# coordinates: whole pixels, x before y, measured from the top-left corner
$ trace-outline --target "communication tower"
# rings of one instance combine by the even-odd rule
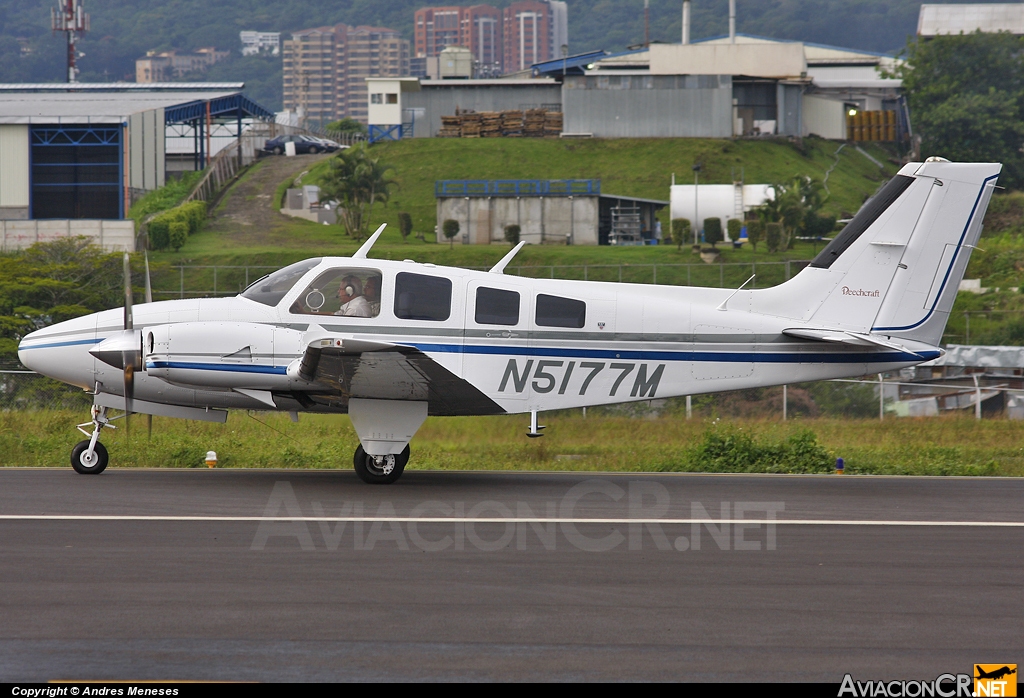
[[[85,55],[77,53],[76,45],[77,35],[82,34],[89,30],[89,15],[85,13],[83,4],[84,0],[58,0],[56,8],[51,8],[51,27],[54,32],[67,32],[67,82],[72,83],[77,81],[78,70],[76,66],[77,58]]]

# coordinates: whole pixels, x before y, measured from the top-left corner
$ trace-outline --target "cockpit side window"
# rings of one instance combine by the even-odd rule
[[[375,269],[343,267],[331,269],[322,273],[301,292],[290,308],[290,313],[310,315],[326,315],[369,318],[377,317],[380,311],[381,286],[382,278],[380,271]]]
[[[299,280],[308,272],[320,264],[321,258],[314,258],[293,264],[283,268],[251,284],[240,295],[246,298],[272,307],[277,305]]]

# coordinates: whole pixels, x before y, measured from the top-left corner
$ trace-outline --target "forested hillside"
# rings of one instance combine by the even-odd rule
[[[286,31],[340,22],[393,27],[411,39],[415,9],[432,3],[422,0],[291,0],[282,3],[269,0],[167,0],[155,4],[136,0],[85,0],[93,28],[80,45],[85,55],[80,62],[82,81],[134,79],[134,60],[150,49],[188,51],[208,45],[237,52],[228,63],[215,66],[208,79],[246,81],[251,95],[274,109],[280,106],[280,60],[237,56],[239,30]],[[915,30],[920,0],[738,0],[738,28],[741,32],[881,51],[898,51]],[[63,80],[63,40],[49,31],[50,8],[57,0],[0,0],[0,82],[43,82]],[[574,53],[594,49],[619,50],[643,40],[643,0],[569,0],[569,50]],[[679,41],[681,19],[681,0],[651,0],[651,40]],[[727,0],[693,0],[694,39],[727,32]],[[510,0],[492,0],[497,7],[507,6]]]

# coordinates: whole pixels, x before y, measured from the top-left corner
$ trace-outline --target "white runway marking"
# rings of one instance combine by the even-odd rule
[[[0,515],[0,521],[71,521],[154,522],[320,522],[329,523],[353,522],[440,523],[608,524],[658,524],[667,525],[710,524],[714,525],[731,524],[814,526],[877,526],[900,527],[997,527],[1024,528],[1024,522],[1002,521],[926,521],[904,520],[840,520],[818,519],[710,519],[678,518],[674,519],[646,518],[579,518],[417,517],[387,517],[365,516],[335,517],[301,517],[225,516],[65,515]]]

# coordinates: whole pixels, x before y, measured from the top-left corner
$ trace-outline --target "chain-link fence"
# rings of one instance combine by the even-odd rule
[[[527,265],[506,267],[505,274],[533,278],[540,278],[708,287],[736,288],[753,276],[753,280],[746,288],[763,288],[778,285],[789,279],[809,264],[809,260],[790,260],[780,262],[664,264]],[[158,278],[153,294],[155,300],[236,295],[254,281],[278,269],[276,266],[240,265],[182,265],[171,267],[172,275]],[[486,271],[489,267],[465,267],[474,270]],[[168,282],[174,283],[177,288],[167,288]]]
[[[79,388],[64,384],[31,371],[19,370],[0,370],[0,410],[54,410],[63,409],[88,411],[92,403],[92,396]]]

